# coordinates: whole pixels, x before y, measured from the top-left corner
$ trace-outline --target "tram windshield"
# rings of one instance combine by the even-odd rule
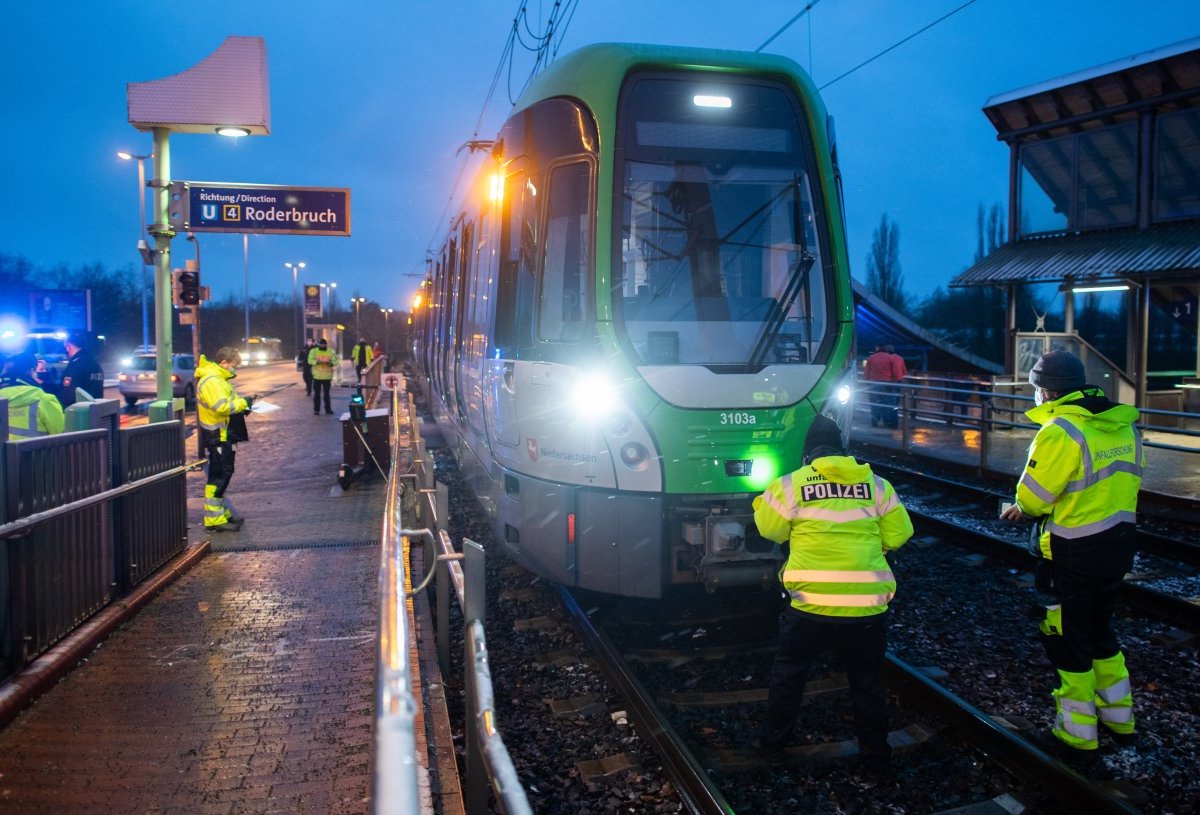
[[[618,140],[623,148],[617,170],[624,189],[618,212],[620,262],[614,265],[613,297],[618,321],[635,355],[644,364],[695,364],[738,367],[806,363],[813,360],[827,329],[829,308],[821,258],[823,210],[813,204],[812,156],[792,94],[781,86],[767,83],[642,77],[625,88]]]

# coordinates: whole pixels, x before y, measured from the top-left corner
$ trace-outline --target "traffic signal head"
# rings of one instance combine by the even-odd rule
[[[198,305],[201,299],[199,272],[191,269],[180,270],[173,270],[173,300],[175,305],[181,307],[190,307]]]

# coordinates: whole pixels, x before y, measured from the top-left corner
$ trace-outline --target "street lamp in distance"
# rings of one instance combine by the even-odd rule
[[[335,322],[337,322],[336,315],[336,293],[337,283],[333,282],[327,283],[323,282],[318,285],[323,289],[329,288],[329,317]],[[324,298],[324,291],[321,296]]]
[[[361,326],[360,311],[362,304],[366,301],[366,297],[353,297],[351,299],[355,309],[355,313],[356,339],[362,339]]]
[[[295,351],[297,355],[301,352],[302,343],[301,342],[299,323],[300,304],[298,292],[298,271],[306,266],[306,262],[291,263],[293,262],[285,262],[284,265],[292,271],[293,281],[294,329]]]
[[[139,242],[138,247],[143,261],[141,294],[143,353],[149,353],[149,328],[148,293],[149,283],[147,267],[151,265],[152,257],[147,239],[145,209],[145,178],[144,161],[153,157],[153,153],[145,155],[134,154],[127,151],[118,151],[118,157],[127,161],[136,160],[138,169],[139,227]]]
[[[394,313],[395,309],[391,308],[381,308],[380,311],[384,314],[385,320],[385,330],[384,353],[385,358],[389,356],[390,340],[389,325],[389,321],[388,319],[391,313]]]

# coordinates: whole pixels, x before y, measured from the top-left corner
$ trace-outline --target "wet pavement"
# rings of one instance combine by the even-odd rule
[[[201,520],[203,474],[189,476],[190,543],[211,539],[211,551],[0,733],[0,813],[192,813],[291,812],[358,813],[367,811],[374,689],[378,546],[384,498],[382,478],[363,479],[344,493],[335,483],[342,454],[341,415],[350,390],[334,390],[334,416],[315,416],[294,371],[278,370],[246,373],[238,379],[242,392],[276,390],[269,398],[283,409],[250,418],[250,442],[238,445],[237,466],[228,494],[247,522],[240,533],[205,534]]]

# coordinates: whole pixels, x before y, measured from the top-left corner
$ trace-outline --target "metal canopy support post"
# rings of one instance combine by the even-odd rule
[[[173,395],[172,383],[173,325],[170,267],[170,244],[174,233],[169,222],[170,190],[170,162],[169,129],[156,126],[153,130],[154,138],[154,223],[151,231],[155,241],[155,306],[156,322],[155,329],[157,361],[156,366],[156,394],[159,401],[169,401]]]
[[[1150,306],[1150,281],[1148,275],[1143,281],[1141,286],[1137,288],[1137,297],[1139,321],[1137,368],[1137,387],[1136,406],[1141,407],[1149,407],[1147,394],[1148,386],[1148,357]]]

